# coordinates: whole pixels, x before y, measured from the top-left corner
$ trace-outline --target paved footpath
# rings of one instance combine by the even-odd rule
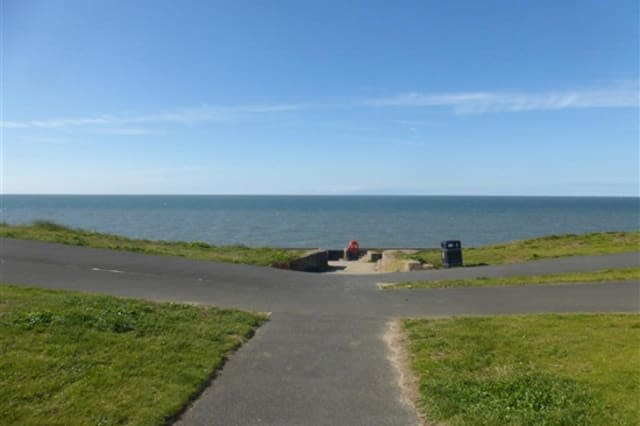
[[[383,275],[354,276],[335,274],[310,274],[241,265],[225,264],[7,239],[0,239],[0,282],[70,289],[163,301],[193,302],[272,313],[271,320],[257,331],[256,335],[235,354],[212,384],[177,423],[187,425],[408,425],[419,423],[414,408],[402,401],[396,373],[388,359],[389,351],[382,337],[391,319],[412,316],[478,315],[547,312],[638,312],[640,308],[640,282],[598,284],[380,291],[375,283],[413,279],[431,279],[539,274],[640,266],[639,252],[600,256],[578,257],[519,264]]]

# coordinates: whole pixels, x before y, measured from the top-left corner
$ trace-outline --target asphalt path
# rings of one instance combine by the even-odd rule
[[[594,284],[381,291],[376,284],[411,279],[437,279],[542,274],[640,266],[639,252],[548,260],[512,265],[489,266],[381,275],[352,276],[339,274],[312,274],[249,266],[200,261],[9,239],[0,239],[0,282],[77,290],[154,300],[199,303],[271,313],[271,320],[235,354],[212,384],[180,419],[179,424],[236,425],[361,425],[409,425],[418,423],[414,409],[403,400],[395,371],[388,359],[389,351],[382,337],[390,320],[394,318],[553,312],[638,312],[640,308],[640,282]]]

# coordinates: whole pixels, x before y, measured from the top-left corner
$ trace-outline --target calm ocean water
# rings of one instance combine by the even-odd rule
[[[192,241],[197,240],[217,244],[242,244],[253,246],[341,248],[351,239],[357,239],[363,247],[436,247],[442,239],[460,239],[466,247],[552,234],[640,229],[639,216],[640,198],[566,197],[360,196],[130,196],[2,195],[1,200],[1,220],[13,224],[23,224],[38,220],[49,220],[70,226],[139,238]]]

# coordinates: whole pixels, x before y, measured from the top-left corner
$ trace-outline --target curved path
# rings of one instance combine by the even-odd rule
[[[417,316],[477,315],[546,312],[626,311],[637,312],[640,308],[640,282],[598,284],[380,291],[375,283],[409,279],[429,279],[540,274],[640,266],[639,252],[611,255],[567,258],[519,264],[382,275],[353,276],[336,274],[311,274],[265,268],[130,253],[9,239],[0,242],[0,281],[45,287],[62,288],[164,301],[194,302],[273,313],[270,321],[259,329],[255,336],[237,352],[213,383],[180,420],[180,424],[235,425],[326,425],[410,425],[418,422],[413,408],[402,401],[396,374],[388,360],[388,351],[382,337],[391,318]]]

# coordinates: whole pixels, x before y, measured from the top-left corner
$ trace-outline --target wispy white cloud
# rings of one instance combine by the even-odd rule
[[[10,129],[39,128],[49,129],[54,128],[60,128],[82,126],[97,126],[113,124],[114,120],[113,118],[101,117],[95,117],[91,118],[67,118],[61,119],[39,120],[15,121],[1,121],[2,127]]]
[[[373,107],[447,107],[453,109],[457,113],[515,112],[542,110],[556,110],[586,108],[612,108],[639,107],[639,94],[637,85],[629,85],[605,89],[593,89],[558,92],[530,93],[522,92],[463,92],[438,94],[414,92],[385,97],[366,100],[362,104]]]
[[[414,92],[376,98],[345,101],[341,103],[291,103],[221,106],[208,105],[147,114],[98,115],[89,117],[61,118],[43,120],[1,121],[0,126],[6,129],[51,129],[76,127],[109,129],[113,134],[130,135],[147,135],[150,130],[139,130],[135,126],[147,124],[173,124],[192,125],[209,122],[227,122],[258,115],[283,113],[306,109],[329,109],[373,107],[378,108],[414,108],[437,107],[450,108],[455,113],[521,112],[541,110],[554,110],[596,108],[621,108],[638,107],[640,103],[638,85],[637,81],[608,88],[603,88],[536,93],[526,92],[472,92],[426,93]]]
[[[206,105],[193,108],[188,108],[149,114],[109,115],[101,115],[92,117],[60,118],[44,120],[4,121],[0,122],[0,126],[9,129],[24,129],[33,128],[48,129],[78,127],[102,127],[125,126],[133,124],[150,123],[173,123],[190,125],[205,122],[218,122],[229,121],[252,115],[293,111],[299,109],[303,106],[296,104],[260,104],[256,105],[226,106],[212,106]]]
[[[254,115],[270,113],[288,112],[300,109],[302,106],[298,104],[264,104],[260,105],[224,106],[208,106],[208,105],[192,108],[188,108],[167,112],[136,116],[124,118],[127,123],[164,122],[186,124],[195,124],[203,122],[220,121],[228,121],[238,119],[248,115]]]

